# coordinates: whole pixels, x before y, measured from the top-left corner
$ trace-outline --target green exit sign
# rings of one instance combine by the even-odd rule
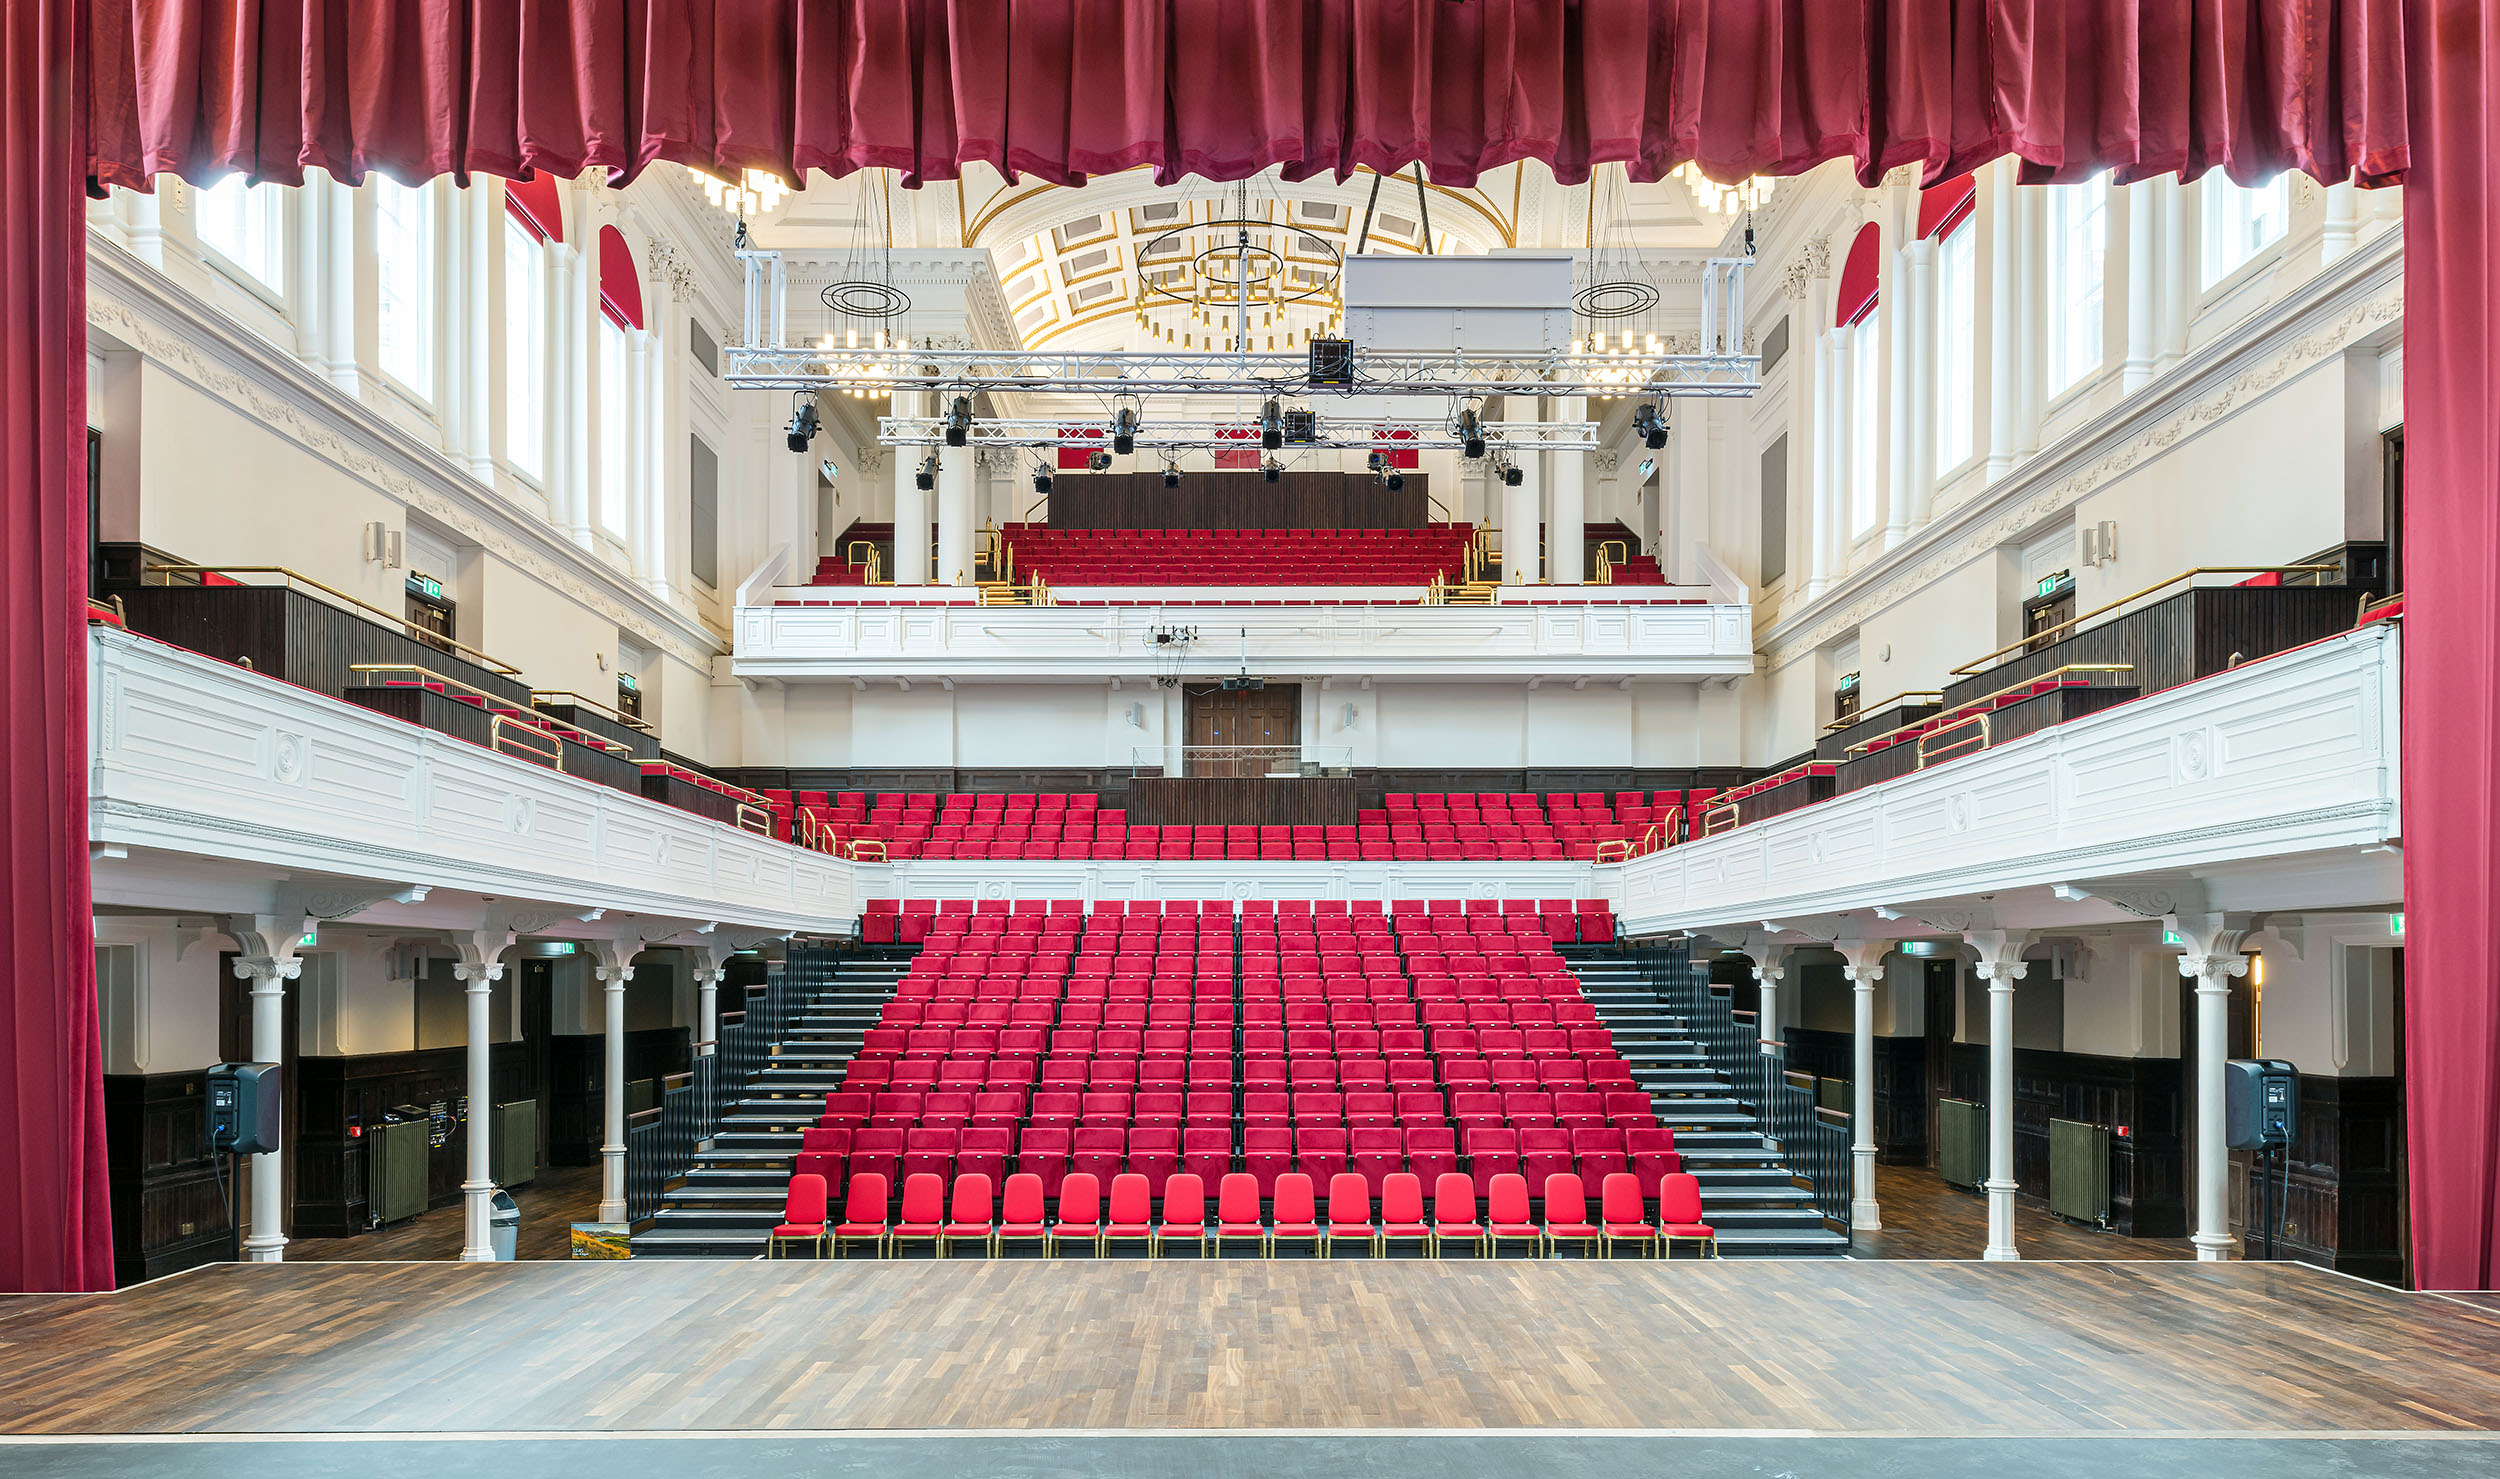
[[[298,941],[298,948],[309,948],[314,946],[316,942],[316,932],[306,932]]]
[[[411,572],[406,579],[407,590],[427,600],[440,602],[443,597],[443,588],[439,580],[421,573]]]
[[[2164,930],[2162,939],[2163,945],[2184,946],[2187,942],[2181,934],[2175,931]]]
[[[638,682],[632,674],[621,671],[617,673],[617,679],[620,689],[638,692],[639,688]]]
[[[2405,914],[2400,911],[2390,914],[2389,919],[2390,934],[2401,940],[2405,934]]]

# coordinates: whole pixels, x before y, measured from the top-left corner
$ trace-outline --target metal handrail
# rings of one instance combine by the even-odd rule
[[[2019,688],[2030,687],[2070,673],[2109,673],[2132,672],[2134,665],[2125,663],[2082,663],[2069,664],[2021,679],[1954,705],[1954,714],[2002,696]],[[1912,732],[1959,721],[1940,714],[1912,721],[1851,745],[1844,750],[1844,757],[1864,753]]]
[[[844,563],[856,566],[864,563],[867,571],[864,584],[890,584],[884,577],[882,569],[882,556],[878,546],[871,540],[852,540],[844,547]],[[865,549],[866,557],[864,562],[857,558],[857,552]]]
[[[449,689],[458,689],[487,703],[510,706],[514,702],[506,697],[416,664],[390,663],[349,664],[349,672],[369,674],[406,674]],[[617,742],[570,726],[563,726],[578,743],[613,754],[627,753],[629,748]],[[522,718],[521,723],[542,733],[553,734],[544,727],[558,721],[533,715]],[[490,726],[490,748],[502,748],[495,738],[499,732]],[[560,745],[557,752],[556,769],[563,770]],[[510,716],[499,714],[494,716],[498,725],[505,722]],[[524,749],[535,757],[542,753],[524,744]]]
[[[1601,864],[1627,862],[1682,842],[1682,813],[1680,809],[1670,814],[1670,819],[1650,823],[1638,838],[1609,839],[1598,844],[1594,861]],[[1610,857],[1609,848],[1620,850]]]
[[[623,726],[648,734],[657,733],[650,724],[636,717],[626,715],[612,706],[569,690],[531,690],[532,704],[542,700],[569,702],[575,706],[587,708]]]
[[[500,675],[518,677],[522,670],[443,634],[431,631],[402,614],[397,615],[284,566],[214,566],[183,564],[147,564],[142,573],[242,575],[247,574],[274,574],[283,577],[291,585],[299,584],[398,627],[417,640],[449,648]]]
[[[1624,540],[1607,540],[1599,542],[1593,584],[1611,585],[1613,581],[1613,570],[1616,565],[1628,562],[1628,546]],[[1610,556],[1609,551],[1618,552]]]
[[[1872,705],[1862,704],[1857,715],[1845,720],[1837,719],[1824,726],[1824,733],[1837,733],[1864,721],[1866,715],[1880,712],[1907,699],[1933,699],[1941,704],[1943,694],[1939,691],[1903,691]]]
[[[2099,607],[2025,637],[1950,670],[1952,676],[1974,676],[1997,659],[2015,653],[2029,651],[2061,634],[2070,634],[2083,623],[2115,611],[2149,595],[2198,576],[2231,574],[2242,575],[2296,572],[2340,571],[2340,564],[2291,564],[2256,567],[2195,567]]]

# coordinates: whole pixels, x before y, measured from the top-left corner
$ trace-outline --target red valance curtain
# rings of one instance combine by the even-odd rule
[[[2414,1186],[2424,1280],[2489,1283],[2496,1127],[2490,775],[2500,756],[2487,661],[2500,623],[2481,575],[2500,558],[2491,504],[2500,464],[2486,410],[2500,390],[2491,324],[2491,44],[2475,0],[1413,0],[12,0],[0,18],[0,602],[8,764],[0,769],[0,814],[8,819],[6,1092],[17,1117],[0,1170],[0,1288],[97,1288],[109,1282],[84,835],[82,184],[150,189],[157,173],[296,181],[313,166],[343,177],[639,169],[661,158],[727,171],[896,168],[916,180],[950,179],[972,160],[1057,182],[1137,166],[1227,180],[1276,164],[1295,177],[1422,163],[1439,185],[1464,188],[1497,164],[1538,157],[1572,182],[1609,160],[1649,179],[1688,159],[1723,179],[1850,158],[1864,180],[1914,161],[1935,181],[2011,152],[2034,180],[2225,170],[2247,182],[2293,167],[2324,179],[2399,180],[2409,168],[2407,98],[2445,152],[2406,213],[2416,271],[2412,395],[2417,620],[2473,680],[2407,695],[2412,791],[2446,777],[2476,784],[2416,813],[2407,842],[2416,880],[2441,872],[2412,907],[2416,1073]],[[2468,1195],[2425,1197],[2456,1155],[2479,1155]],[[2431,1019],[2481,1033],[2439,1037]],[[2437,44],[2403,47],[2407,24]]]

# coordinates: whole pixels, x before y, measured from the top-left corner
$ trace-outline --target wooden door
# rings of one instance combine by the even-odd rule
[[[1188,689],[1185,733],[1192,752],[1184,773],[1195,776],[1260,776],[1299,751],[1299,687],[1279,685],[1260,689],[1226,689],[1215,686]]]

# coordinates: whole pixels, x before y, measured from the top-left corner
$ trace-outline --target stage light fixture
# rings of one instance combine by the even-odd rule
[[[1097,448],[1089,453],[1087,459],[1087,467],[1089,471],[1100,472],[1110,469],[1113,460],[1110,452]]]
[[[1180,486],[1181,474],[1176,466],[1167,465],[1164,469],[1162,475],[1162,485],[1167,489],[1175,489]]]
[[[938,459],[934,453],[925,458],[915,473],[914,482],[916,489],[926,492],[934,489],[938,467]]]
[[[1662,420],[1659,409],[1655,404],[1645,403],[1635,408],[1632,418],[1632,428],[1642,436],[1645,446],[1651,450],[1663,449],[1668,443],[1668,429]]]
[[[1049,468],[1037,466],[1032,477],[1032,485],[1035,492],[1041,494],[1049,494],[1053,487],[1053,478]]]
[[[1392,493],[1402,491],[1405,484],[1405,480],[1402,472],[1391,470],[1385,478],[1385,488]]]
[[[1278,482],[1281,476],[1282,464],[1273,459],[1267,459],[1261,468],[1264,481],[1271,484]]]
[[[1502,484],[1507,487],[1517,487],[1522,485],[1524,481],[1523,469],[1515,465],[1502,468]]]
[[[1461,409],[1454,429],[1457,436],[1461,439],[1463,456],[1468,459],[1480,459],[1486,455],[1486,444],[1480,415],[1473,407]]]
[[[1278,450],[1283,444],[1283,427],[1280,403],[1272,398],[1263,403],[1261,418],[1261,447],[1267,450]]]
[[[962,447],[967,445],[972,416],[969,398],[965,396],[957,396],[953,400],[945,420],[944,441],[948,447]]]
[[[1140,423],[1138,411],[1132,407],[1122,407],[1116,412],[1112,426],[1111,449],[1116,454],[1124,456],[1133,454]]]
[[[1388,458],[1385,452],[1378,450],[1373,450],[1367,456],[1367,467],[1376,474],[1384,471],[1388,465]]]
[[[795,453],[805,453],[820,428],[820,421],[816,398],[811,394],[800,392],[794,399],[794,410],[786,428],[786,442],[789,450]]]

